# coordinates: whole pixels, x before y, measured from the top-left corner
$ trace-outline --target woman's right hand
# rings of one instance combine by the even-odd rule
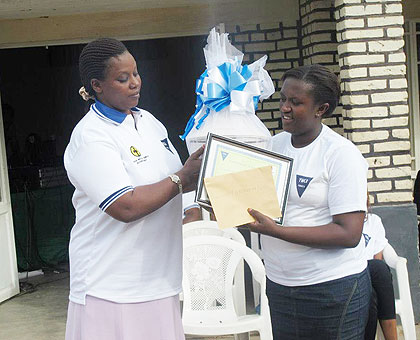
[[[204,144],[190,156],[186,161],[182,169],[176,173],[180,177],[183,188],[183,192],[187,192],[195,190],[197,186],[198,177],[201,165],[202,159],[200,158],[204,151]]]

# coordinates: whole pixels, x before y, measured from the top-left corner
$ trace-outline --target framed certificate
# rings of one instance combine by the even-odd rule
[[[211,207],[211,203],[208,197],[204,184],[204,178],[227,174],[252,169],[268,166],[272,166],[272,173],[279,203],[281,210],[281,216],[275,219],[276,223],[283,224],[283,222],[290,185],[293,159],[261,148],[257,147],[229,138],[209,133],[207,139],[200,171],[199,176],[195,200],[199,204],[205,207]]]

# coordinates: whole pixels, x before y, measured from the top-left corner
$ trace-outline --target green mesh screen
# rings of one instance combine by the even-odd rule
[[[17,258],[19,271],[26,270],[32,270],[44,267],[53,267],[68,261],[68,246],[70,231],[74,223],[75,216],[73,207],[71,201],[74,189],[71,185],[62,186],[28,191],[16,193],[11,193],[11,197],[13,216]]]

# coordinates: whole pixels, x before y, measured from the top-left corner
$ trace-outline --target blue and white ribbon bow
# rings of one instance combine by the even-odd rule
[[[225,63],[204,72],[197,81],[196,86],[196,92],[197,96],[196,103],[196,110],[187,123],[184,134],[180,137],[183,141],[194,126],[197,118],[198,120],[196,127],[198,130],[212,110],[218,112],[229,106],[230,112],[245,113],[254,114],[257,107],[261,92],[259,80],[252,80],[253,73],[247,65],[242,66],[238,63],[233,64],[226,61]]]

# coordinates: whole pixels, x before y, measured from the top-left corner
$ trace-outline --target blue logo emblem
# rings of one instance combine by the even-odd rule
[[[371,238],[368,234],[362,233],[363,236],[365,240],[365,246],[366,248]]]
[[[297,190],[299,197],[301,197],[306,189],[310,182],[313,178],[299,175],[296,175],[296,184]]]
[[[221,151],[222,160],[225,160],[228,155],[228,153],[223,151]]]
[[[170,148],[169,143],[167,138],[166,138],[162,140],[161,141],[167,150],[171,152],[173,155],[173,152]]]

